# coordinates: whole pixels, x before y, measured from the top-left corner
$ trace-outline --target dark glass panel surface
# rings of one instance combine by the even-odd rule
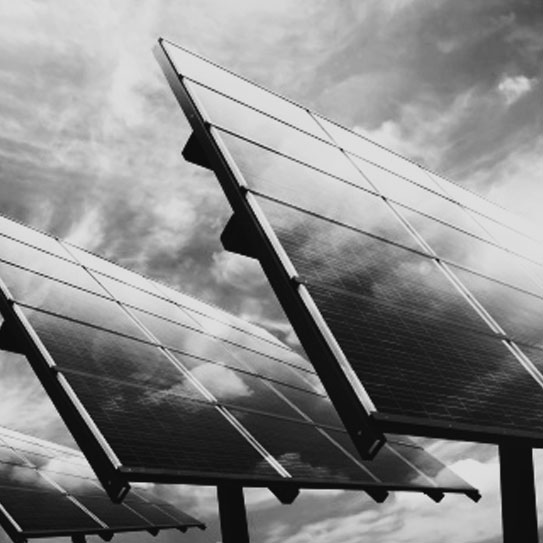
[[[275,348],[288,353],[292,352],[286,346],[264,329],[231,314],[217,307],[188,296],[167,286],[162,285],[158,285],[159,289],[167,298],[175,303],[192,319],[200,324],[208,333],[222,337],[231,338],[243,337],[241,344],[251,340],[252,337],[258,338],[268,344],[270,348]],[[307,362],[307,367],[312,367]]]
[[[301,419],[300,415],[278,395],[272,389],[267,382],[254,375],[234,370],[218,363],[214,363],[188,356],[175,353],[176,358],[180,360],[183,365],[188,368],[193,376],[221,403],[231,406],[262,411],[270,414],[297,419]]]
[[[77,496],[77,500],[91,512],[113,529],[128,529],[132,530],[141,529],[145,529],[149,527],[150,523],[143,519],[138,515],[122,504],[112,504],[111,500],[106,495],[100,496],[92,496],[84,495],[82,496]]]
[[[47,349],[59,367],[76,371],[100,374],[112,379],[129,380],[142,383],[149,386],[170,386],[176,383],[189,394],[191,387],[186,383],[181,373],[160,352],[156,347],[142,342],[123,337],[101,330],[36,311],[24,310],[27,316]]]
[[[351,184],[343,182],[344,186],[335,184],[342,181],[335,176],[324,173],[313,162],[301,163],[251,141],[225,131],[218,129],[221,139],[243,174],[251,188],[262,191],[272,191],[278,198],[282,195],[286,198],[295,197],[303,204],[300,193],[304,188],[313,187],[309,190],[320,190],[329,191],[331,184],[341,197],[343,189],[345,195],[356,194],[355,189],[365,189],[365,191],[375,192],[363,175],[351,176],[347,179]]]
[[[222,136],[229,150],[240,169],[250,188],[261,194],[318,215],[335,222],[385,238],[410,247],[418,247],[417,243],[386,204],[360,176],[360,185],[367,190],[342,181],[302,164],[225,133]]]
[[[39,471],[52,481],[59,485],[64,491],[80,500],[81,497],[95,497],[104,498],[107,496],[102,488],[96,480],[92,472],[84,476],[84,470],[81,470],[81,475],[70,465],[65,464],[61,455],[48,464],[40,468]]]
[[[180,352],[195,356],[205,361],[212,361],[236,367],[239,366],[232,361],[232,358],[222,346],[220,341],[198,329],[198,324],[193,321],[187,320],[191,327],[187,327],[183,322],[178,323],[169,321],[154,315],[133,309],[131,311],[137,318],[158,340],[162,345]]]
[[[321,425],[325,425],[334,427],[343,428],[342,423],[337,414],[333,405],[327,396],[323,396],[308,392],[277,383],[273,383],[274,388],[296,407],[314,423]]]
[[[161,509],[162,506],[158,507],[152,503],[140,502],[133,502],[129,501],[129,497],[132,492],[131,492],[124,501],[128,507],[143,517],[149,522],[158,527],[164,527],[179,524],[179,522],[183,522],[183,524],[193,524],[189,519],[188,522],[177,520],[183,518],[183,514],[174,518],[165,511]],[[191,518],[187,515],[188,519]]]
[[[255,350],[262,345],[241,346],[224,341],[221,343],[235,361],[235,365],[241,369],[257,374],[268,379],[281,382],[313,392],[323,390],[316,375],[301,370],[286,357],[278,358]],[[296,358],[295,362],[299,362]]]
[[[201,525],[201,523],[196,519],[185,513],[179,509],[167,503],[161,503],[156,505],[155,504],[155,509],[159,509],[163,514],[172,518],[176,522],[181,523],[185,525]]]
[[[511,338],[537,346],[543,347],[543,298],[538,297],[464,270],[454,268],[455,273],[463,283]]]
[[[335,482],[355,482],[372,481],[371,477],[312,425],[281,420],[266,416],[243,412],[233,411],[236,417],[281,464],[294,478]]]
[[[436,191],[440,191],[439,187],[428,176],[425,171],[416,164],[362,137],[357,134],[338,125],[330,122],[320,117],[317,117],[319,122],[331,136],[338,146],[357,156],[373,163],[378,164],[392,172]]]
[[[12,469],[13,466],[27,466],[27,462],[11,448],[5,444],[3,441],[0,445],[0,472],[6,472]]]
[[[106,328],[116,333],[123,334],[138,338],[145,338],[143,333],[124,311],[113,300],[92,294],[58,282],[9,266],[0,263],[0,276],[6,283],[16,301],[23,305],[59,315],[66,318],[83,322],[93,326]]]
[[[80,266],[76,264],[53,256],[23,244],[4,237],[0,235],[0,263],[5,270],[9,264],[13,264],[13,266],[17,271],[12,273],[17,274],[21,267],[39,274],[45,275],[58,281],[67,283],[81,289],[87,290],[101,294],[105,294],[103,290],[85,270]]]
[[[221,68],[179,48],[172,44],[163,41],[163,46],[179,74],[241,100],[245,103],[315,135],[325,138],[327,136],[320,127],[306,110]]]
[[[437,485],[447,488],[460,488],[465,487],[465,482],[457,475],[436,458],[425,451],[422,447],[418,446],[411,441],[402,436],[389,436],[388,445],[414,466],[426,476],[432,478]]]
[[[309,290],[336,339],[379,410],[384,412],[439,420],[443,419],[480,425],[522,428],[529,431],[543,428],[543,423],[538,414],[543,407],[541,389],[497,337],[476,332],[450,324],[422,317],[415,318],[399,306],[385,307],[337,290],[331,291],[320,285],[310,285]]]
[[[67,453],[65,450],[56,450],[53,448],[45,448],[40,444],[17,440],[6,437],[3,441],[7,446],[0,446],[0,462],[4,457],[6,462],[14,463],[26,466],[30,465],[53,474],[57,473],[62,474],[70,473],[82,477],[88,477],[95,478],[89,466],[80,455]]]
[[[80,530],[93,531],[104,529],[80,508],[58,491],[30,490],[24,487],[5,487],[0,484],[0,502],[26,533],[52,531],[58,532],[60,527],[60,531],[67,532]]]
[[[178,304],[180,309],[189,320],[186,322],[188,327],[200,329],[209,335],[223,340],[229,344],[234,344],[259,353],[287,364],[308,373],[315,373],[310,363],[265,330],[219,309],[196,300],[171,289],[167,288],[163,290],[171,300]],[[183,323],[185,317],[179,319],[177,314],[173,320]]]
[[[211,318],[195,313],[188,311],[189,315],[200,324],[203,330],[209,334],[223,340],[230,345],[239,346],[245,348],[246,350],[258,352],[269,358],[289,365],[296,369],[304,372],[304,377],[306,373],[313,374],[314,370],[310,363],[285,345],[278,342],[269,340],[264,334],[258,335],[254,334],[251,328],[244,329],[237,326],[236,322],[229,323]]]
[[[540,266],[543,265],[543,244],[535,240],[526,233],[519,232],[477,213],[471,213],[474,218],[489,234],[496,242],[511,251],[539,264],[537,275],[542,279],[543,273]]]
[[[261,205],[287,253],[301,277],[311,283],[320,284],[360,297],[359,304],[372,306],[376,314],[383,314],[382,329],[377,333],[394,337],[396,331],[386,324],[386,315],[399,307],[412,314],[411,320],[416,328],[421,321],[438,320],[445,326],[449,323],[457,323],[464,326],[488,331],[488,327],[458,293],[433,260],[398,246],[386,243],[294,210],[258,197]],[[374,327],[368,311],[365,326],[366,334]],[[345,325],[349,326],[347,313]]]
[[[185,312],[174,303],[163,296],[157,291],[156,295],[117,280],[96,273],[96,277],[100,282],[111,294],[115,299],[123,303],[158,315],[164,319],[168,319],[193,328],[197,327],[195,321],[188,316]]]
[[[146,290],[154,294],[157,292],[153,282],[138,274],[93,254],[78,248],[70,244],[67,244],[70,251],[79,262],[90,269],[131,284],[143,290]]]
[[[385,484],[412,486],[422,486],[426,487],[433,486],[429,480],[414,469],[406,462],[396,455],[388,443],[383,446],[375,460],[362,462],[365,468],[376,478],[378,482]],[[353,447],[347,433],[337,431],[327,430],[328,434],[353,456],[358,459],[355,448]]]
[[[202,402],[188,401],[175,387],[157,392],[87,375],[67,374],[68,380],[97,425],[124,465],[130,467],[166,469],[205,473],[210,476],[224,474],[272,479],[280,477],[261,456],[219,412],[213,405]],[[215,443],[219,443],[220,447],[210,447],[210,435]]]
[[[517,345],[523,354],[528,358],[541,374],[543,374],[543,348],[524,344]]]
[[[47,235],[11,220],[0,216],[0,231],[3,236],[8,236],[48,252],[65,258],[69,258],[67,252],[57,240],[51,236]],[[4,242],[1,240],[0,245]]]
[[[520,216],[514,214],[479,195],[455,183],[450,182],[435,174],[431,173],[432,178],[442,187],[444,191],[460,204],[465,207],[491,219],[511,229],[524,234],[540,242],[543,241],[543,236],[539,230],[532,224],[525,220]]]
[[[356,183],[360,181],[360,174],[352,164],[338,148],[264,115],[212,91],[195,84],[191,84],[189,89],[194,93],[202,104],[212,124],[264,145],[279,152],[343,179]]]
[[[4,460],[0,465],[0,486],[4,486],[25,487],[32,490],[51,491],[52,489],[51,485],[44,479],[22,458],[16,454],[11,454],[5,448],[2,452]]]
[[[431,247],[439,257],[468,268],[483,275],[533,293],[537,295],[543,295],[543,289],[530,277],[528,270],[530,263],[524,259],[505,250],[491,243],[463,232],[410,210],[396,206],[398,211],[409,222]]]
[[[372,164],[353,156],[353,160],[360,170],[369,180],[381,194],[393,201],[439,220],[447,223],[455,227],[487,240],[491,239],[487,233],[466,211],[462,206],[434,190],[424,187],[392,173],[382,167]]]
[[[155,346],[108,332],[39,312],[25,309],[24,312],[58,367],[62,370],[69,370],[102,377],[115,381],[134,383],[146,388],[142,397],[158,395],[174,389],[180,395],[194,398],[203,399],[203,397],[174,364]]]
[[[203,379],[204,384],[208,381],[213,389],[221,388],[222,377],[233,385],[237,384],[232,390],[244,391],[243,395],[251,397],[254,410],[259,408],[257,403],[264,402],[264,397],[269,395],[269,390],[254,380],[254,375],[281,382],[313,392],[319,389],[320,383],[315,375],[307,374],[303,378],[294,367],[256,352],[215,338],[205,334],[136,310],[133,310],[138,319],[151,331],[164,346],[171,348],[182,363]],[[244,383],[250,379],[258,385],[258,389],[248,388]],[[181,353],[191,355],[185,358]],[[259,390],[266,396],[261,397]],[[228,402],[228,397],[222,400]]]
[[[4,502],[5,494],[13,491],[29,491],[22,494],[32,507],[42,508],[41,499],[52,499],[57,506],[59,498],[68,503],[68,507],[60,503],[61,511],[55,518],[55,532],[68,534],[75,529],[84,530],[81,526],[73,528],[73,513],[65,518],[61,515],[74,504],[64,494],[71,495],[114,530],[144,529],[152,525],[163,527],[173,527],[201,524],[197,520],[179,510],[159,497],[154,488],[141,492],[146,499],[131,491],[124,501],[129,504],[135,504],[135,509],[148,509],[150,512],[145,519],[124,505],[113,504],[103,490],[82,454],[78,451],[0,427],[0,503]],[[26,530],[26,518],[19,517],[14,519]],[[52,529],[50,525],[33,525],[33,530]],[[160,503],[162,508],[167,509],[167,515],[155,508],[152,503]],[[94,522],[91,528],[96,529]],[[29,507],[29,514],[33,516]],[[10,461],[8,466],[5,461]]]

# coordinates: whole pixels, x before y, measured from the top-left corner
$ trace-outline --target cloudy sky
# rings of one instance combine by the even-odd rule
[[[218,237],[230,213],[221,191],[210,173],[184,162],[180,154],[190,130],[150,50],[161,35],[302,103],[482,193],[543,226],[543,8],[540,0],[275,0],[269,3],[250,0],[67,1],[54,3],[0,0],[0,212],[52,233],[254,321],[292,342],[292,334],[257,264],[223,251]],[[346,493],[306,493],[292,506],[281,506],[265,491],[247,492],[253,541],[260,543],[347,543],[353,541],[442,543],[499,541],[500,525],[496,456],[493,447],[433,444],[433,451],[481,489],[485,496],[476,506],[463,497],[448,497],[437,506],[426,497],[399,495],[378,506],[362,495]],[[71,442],[20,356],[0,355],[0,424],[66,443]],[[165,491],[182,506],[211,525],[207,533],[183,536],[186,542],[217,542],[216,506],[212,489],[174,488]],[[158,541],[179,541],[181,536],[161,534]]]

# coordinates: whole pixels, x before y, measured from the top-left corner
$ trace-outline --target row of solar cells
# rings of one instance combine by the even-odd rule
[[[178,474],[178,481],[190,476],[215,477],[242,476],[247,479],[269,480],[289,478],[329,486],[355,487],[389,485],[399,488],[449,486],[459,488],[463,483],[418,447],[392,441],[380,455],[378,463],[361,462],[319,381],[307,361],[255,326],[244,327],[240,320],[215,310],[179,293],[48,236],[2,219],[0,278],[43,345],[51,362],[65,377],[122,463],[134,472],[166,468]],[[208,435],[213,435],[220,447],[210,446]]]
[[[95,478],[83,456],[77,451],[5,429],[0,427],[0,516],[9,531],[26,538],[54,535],[66,535],[98,533],[107,534],[112,532],[174,528],[185,530],[192,526],[204,527],[200,522],[163,499],[152,489],[133,491],[123,504],[113,504]]]
[[[543,405],[541,397],[543,346],[541,325],[543,313],[543,249],[540,236],[504,210],[337,125],[165,42],[166,51],[184,78],[183,82],[239,183],[249,189],[328,324],[380,412],[478,424],[543,430],[536,414]],[[412,393],[413,382],[421,389],[415,397]]]

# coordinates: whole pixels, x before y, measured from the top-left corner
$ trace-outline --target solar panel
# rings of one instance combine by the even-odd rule
[[[109,495],[118,502],[124,498],[130,481],[153,481],[218,485],[222,482],[274,488],[278,495],[303,487],[363,489],[375,496],[389,490],[414,490],[436,495],[446,491],[465,493],[475,498],[477,492],[412,441],[391,435],[385,450],[374,462],[361,461],[311,364],[265,330],[218,309],[54,238],[0,217],[0,307],[4,320],[1,347],[24,353]],[[110,517],[103,498],[87,495],[73,493],[87,508],[99,510],[105,519]],[[127,502],[134,510],[141,506]]]
[[[541,236],[502,208],[333,122],[245,80],[169,42],[161,40],[156,53],[167,78],[194,131],[184,154],[187,159],[213,169],[235,213],[222,237],[225,248],[258,258],[339,414],[361,454],[371,457],[379,447],[384,430],[499,443],[513,436],[535,446],[543,444],[543,342],[543,246]]]
[[[127,504],[113,504],[101,487],[82,454],[78,451],[0,427],[0,523],[15,542],[35,538],[99,534],[108,539],[113,533],[131,531],[156,531],[162,529],[176,528],[184,531],[192,527],[206,528],[201,522],[161,499],[151,488],[134,490]]]

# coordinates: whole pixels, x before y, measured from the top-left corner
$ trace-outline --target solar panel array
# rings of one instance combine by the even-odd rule
[[[24,353],[111,497],[121,501],[129,479],[218,485],[220,481],[237,481],[246,486],[349,488],[463,492],[473,496],[475,490],[412,441],[392,436],[376,461],[362,463],[310,363],[262,329],[73,246],[9,220],[0,217],[0,309],[20,351]]]
[[[246,223],[255,256],[259,258],[314,365],[322,370],[321,353],[310,350],[316,341],[324,342],[342,376],[322,378],[344,421],[349,419],[349,409],[340,406],[345,390],[334,392],[344,382],[349,382],[348,393],[382,429],[447,436],[460,434],[476,440],[500,441],[505,434],[543,443],[543,243],[541,235],[501,208],[434,173],[306,109],[276,95],[164,40],[157,56],[193,128],[206,161],[215,171],[240,221]],[[315,325],[309,332],[302,324],[301,312]],[[280,281],[287,274],[290,284]]]
[[[202,523],[163,499],[152,489],[133,490],[123,504],[113,504],[96,479],[83,455],[78,451],[0,427],[0,523],[15,541],[22,541],[30,538],[100,534],[107,538],[117,532],[132,531],[150,531],[154,533],[161,529],[175,528],[185,531],[191,527],[205,527]]]

